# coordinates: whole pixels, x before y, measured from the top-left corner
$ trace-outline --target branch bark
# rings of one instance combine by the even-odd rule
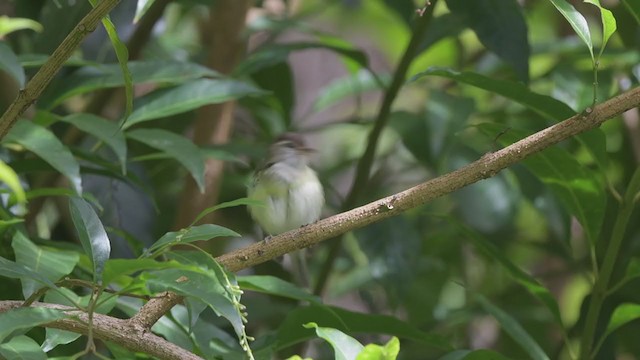
[[[4,137],[28,107],[35,102],[65,62],[72,54],[86,36],[94,31],[101,19],[109,13],[121,0],[102,0],[81,20],[56,49],[46,62],[20,92],[17,97],[5,112],[0,119],[0,140]]]
[[[149,354],[156,358],[170,360],[202,360],[202,358],[154,334],[146,327],[141,325],[133,319],[120,319],[105,315],[93,313],[93,336],[99,339],[113,342],[130,350]],[[69,314],[75,317],[54,321],[44,326],[64,330],[87,335],[88,331],[88,314],[71,307],[55,304],[36,302],[30,306],[64,310],[69,310]],[[24,301],[0,301],[0,313],[21,307]]]

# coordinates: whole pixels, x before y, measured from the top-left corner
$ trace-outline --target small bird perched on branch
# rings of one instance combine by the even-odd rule
[[[299,134],[285,133],[277,138],[271,146],[264,166],[255,173],[253,183],[248,192],[248,198],[262,202],[264,206],[249,206],[249,210],[252,217],[268,235],[276,235],[314,222],[319,219],[324,202],[324,194],[322,186],[314,170],[308,166],[308,155],[315,150],[305,146],[303,139]]]

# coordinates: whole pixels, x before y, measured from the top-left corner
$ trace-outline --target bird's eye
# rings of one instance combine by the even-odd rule
[[[283,143],[283,146],[289,148],[296,148],[296,146],[293,142],[289,141],[287,141]]]

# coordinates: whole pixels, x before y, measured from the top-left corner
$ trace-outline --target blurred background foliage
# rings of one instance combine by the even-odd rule
[[[181,205],[192,201],[183,190],[191,180],[204,185],[204,160],[224,161],[217,198],[210,206],[244,197],[252,170],[262,162],[268,143],[285,130],[300,132],[317,151],[312,160],[328,195],[324,216],[340,213],[382,101],[408,43],[423,4],[409,0],[268,0],[252,2],[239,36],[248,48],[231,71],[212,69],[208,57],[224,56],[225,49],[212,49],[211,13],[222,0],[157,0],[136,24],[136,1],[124,1],[109,15],[121,39],[128,45],[135,96],[133,111],[126,121],[122,73],[109,38],[101,26],[89,36],[26,115],[35,125],[16,126],[3,141],[1,157],[19,176],[30,203],[23,209],[4,194],[1,256],[19,261],[12,240],[17,225],[39,246],[72,252],[80,250],[65,199],[79,176],[85,197],[93,203],[111,238],[112,258],[137,258],[162,235],[189,225],[178,219]],[[248,333],[257,338],[253,347],[279,359],[297,353],[321,359],[333,357],[330,347],[318,341],[302,342],[310,337],[301,324],[313,321],[322,326],[337,327],[364,342],[385,343],[391,334],[401,338],[400,359],[462,359],[461,349],[492,349],[508,358],[561,359],[573,358],[579,351],[593,281],[604,258],[618,214],[618,202],[640,161],[639,112],[635,109],[595,130],[559,145],[487,179],[398,216],[346,234],[339,245],[325,243],[308,251],[310,281],[324,304],[304,305],[298,301],[247,291],[243,299],[249,313]],[[356,204],[363,204],[457,169],[491,152],[593,106],[593,63],[588,49],[550,0],[432,1],[433,13],[381,135],[370,177]],[[4,109],[91,6],[87,1],[57,0],[0,1],[0,47],[0,107]],[[597,99],[599,103],[638,84],[640,73],[640,10],[635,0],[601,2],[614,16],[618,26],[599,61]],[[613,313],[623,304],[640,304],[640,212],[633,211],[617,256],[611,284],[619,284],[603,302],[596,334],[600,339]],[[218,343],[230,342],[225,325],[205,312],[192,330],[197,335],[185,335],[183,306],[176,307],[156,332],[184,347],[212,357],[222,354]],[[240,238],[212,240],[198,244],[216,256],[260,239],[244,207],[231,207],[215,213],[214,222],[244,235]],[[229,137],[194,146],[196,108],[236,100]],[[638,359],[640,323],[634,314],[600,344],[596,359]],[[588,22],[597,54],[602,43],[600,11],[589,3],[570,1]],[[242,272],[297,281],[286,257]],[[2,299],[23,298],[19,281],[2,279]],[[68,354],[84,346],[77,341],[51,349],[49,356]],[[111,313],[128,314],[139,305],[120,299]],[[78,162],[79,173],[54,160],[61,152]],[[395,328],[389,318],[359,317],[342,311],[389,315],[403,323]],[[82,259],[70,276],[84,278],[88,271]],[[494,353],[477,352],[478,359],[500,358]],[[123,350],[111,343],[112,357]]]

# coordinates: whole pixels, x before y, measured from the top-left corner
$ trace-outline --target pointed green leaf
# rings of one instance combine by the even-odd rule
[[[617,24],[612,12],[606,8],[602,7],[599,0],[583,0],[586,2],[597,6],[600,11],[601,15],[601,21],[603,29],[602,43],[598,57],[601,56],[608,41],[612,35],[616,30]]]
[[[303,325],[306,329],[314,328],[317,335],[327,341],[333,347],[336,360],[348,360],[355,359],[360,352],[364,349],[363,345],[353,338],[336,329],[325,327],[320,327],[315,323],[311,322]]]
[[[227,228],[214,224],[204,224],[200,225],[194,226],[175,232],[169,232],[164,235],[149,248],[149,251],[153,251],[162,247],[186,243],[208,240],[218,237],[239,237],[241,235]]]
[[[155,1],[156,0],[138,0],[136,8],[136,10],[134,18],[134,23],[137,23],[144,15],[152,5]]]
[[[321,299],[309,293],[309,292],[279,278],[273,276],[263,275],[255,275],[251,276],[240,276],[237,278],[238,284],[242,289],[249,290],[274,295],[285,297],[297,300],[301,300],[316,303],[320,303]]]
[[[617,306],[612,315],[609,321],[606,331],[605,337],[615,331],[619,328],[632,321],[636,320],[640,318],[640,304],[630,303],[624,303]]]
[[[25,266],[40,274],[49,280],[54,282],[67,275],[74,269],[79,260],[79,256],[77,253],[68,251],[56,251],[37,246],[21,232],[17,231],[13,237],[12,243],[12,247],[15,253],[16,262]],[[25,299],[29,298],[32,294],[42,287],[42,283],[30,278],[21,278],[22,290]]]
[[[47,358],[45,352],[41,349],[39,344],[34,340],[24,335],[20,335],[13,338],[9,341],[0,345],[0,358],[9,359],[32,360],[46,360]]]
[[[201,192],[204,192],[204,163],[202,155],[198,147],[192,142],[186,138],[177,134],[161,129],[137,129],[127,133],[128,137],[164,152],[176,160],[188,170],[197,184]]]
[[[4,182],[13,192],[16,200],[20,203],[24,203],[27,201],[25,192],[22,186],[19,178],[15,171],[3,161],[0,159],[0,181]]]
[[[512,67],[519,80],[529,82],[529,62],[530,48],[527,33],[527,25],[520,6],[516,0],[476,0],[472,1],[462,0],[447,0],[446,2],[451,12],[462,17],[464,21],[474,32],[483,45]]]
[[[137,101],[134,111],[124,125],[124,129],[136,124],[142,122],[165,117],[193,110],[204,105],[221,103],[247,96],[254,96],[266,94],[266,92],[245,82],[229,79],[199,79],[181,85],[176,87],[158,90],[139,99]]]
[[[405,339],[409,339],[433,348],[448,350],[452,349],[447,338],[421,331],[409,323],[393,317],[384,315],[359,313],[335,307],[314,304],[309,306],[300,306],[288,313],[278,331],[275,349],[282,349],[313,338],[313,332],[301,329],[299,325],[317,320],[322,318],[322,325],[353,334],[359,333],[366,334],[386,334]]]
[[[46,90],[38,103],[41,108],[49,109],[54,107],[70,97],[100,89],[119,87],[125,86],[121,68],[119,64],[83,64],[83,67],[66,77],[64,81],[52,84],[51,88]],[[165,83],[178,84],[204,77],[216,77],[220,74],[199,64],[174,61],[152,60],[150,61],[130,61],[128,66],[132,76],[132,84],[159,83]]]
[[[159,261],[149,258],[142,258],[140,259],[110,259],[106,262],[103,274],[103,281],[107,285],[121,276],[130,275],[145,270],[155,270],[179,267],[182,265],[174,261]]]
[[[15,309],[0,313],[0,343],[4,341],[12,332],[19,330],[24,330],[60,319],[66,318],[67,316],[63,311],[54,309],[39,307],[23,307]]]
[[[91,260],[93,271],[93,280],[99,285],[102,281],[102,274],[104,266],[110,255],[111,247],[109,238],[98,216],[91,205],[81,198],[77,197],[70,198],[70,213],[81,243],[85,252]]]
[[[565,0],[550,0],[551,2],[569,23],[576,33],[582,40],[587,46],[590,52],[592,59],[594,58],[593,49],[593,45],[589,28],[586,20],[583,15],[578,12],[574,7]]]
[[[231,324],[239,338],[244,332],[244,327],[242,319],[238,311],[234,306],[234,301],[226,287],[226,280],[224,277],[224,271],[220,267],[217,272],[210,269],[187,265],[183,265],[181,269],[168,269],[151,272],[145,275],[146,279],[146,284],[154,291],[172,291],[181,295],[195,298],[205,303],[220,316],[226,318]],[[227,274],[228,278],[233,280],[233,274]]]
[[[42,32],[43,28],[41,24],[31,19],[25,18],[17,18],[13,17],[11,18],[3,14],[0,18],[0,38],[4,38],[4,36],[10,33],[15,31],[29,29],[38,32]]]
[[[101,19],[103,25],[107,33],[119,63],[124,83],[125,97],[125,110],[122,121],[123,123],[133,111],[133,83],[131,71],[128,67],[128,60],[129,56],[127,47],[121,40],[114,25],[111,21],[108,15]],[[90,0],[93,6],[96,6],[96,0]]]
[[[355,360],[395,360],[399,354],[400,348],[400,343],[398,337],[393,337],[383,346],[373,344],[369,344],[365,346],[361,353],[360,352]]]
[[[126,173],[126,164],[127,148],[124,135],[116,123],[92,114],[80,113],[76,113],[62,118],[63,121],[70,123],[80,130],[92,135],[105,143],[112,149],[121,165],[123,174]]]
[[[622,2],[631,14],[635,17],[636,21],[640,24],[640,3],[636,0],[622,0]]]
[[[62,144],[58,138],[49,130],[26,120],[21,120],[17,122],[6,136],[3,141],[17,143],[36,154],[69,179],[78,195],[82,193],[82,188],[79,164],[66,146]]]
[[[513,340],[519,344],[532,359],[537,360],[548,360],[550,359],[538,344],[520,324],[512,317],[508,314],[489,302],[485,297],[479,296],[478,299],[483,308],[499,322],[506,333],[510,335]]]
[[[263,202],[251,199],[244,197],[246,198],[241,198],[227,202],[224,202],[206,209],[201,212],[192,223],[192,226],[207,215],[218,210],[226,208],[245,205],[248,206],[248,205],[257,206],[264,205]]]
[[[23,88],[25,85],[25,75],[24,70],[19,62],[18,58],[6,42],[0,40],[0,70],[4,70],[16,80],[20,88]]]
[[[498,261],[502,266],[515,281],[526,288],[530,293],[541,301],[550,311],[557,323],[562,325],[562,320],[557,302],[548,289],[542,285],[530,275],[526,273],[510,261],[494,244],[466,226],[457,222],[455,224],[463,231],[475,246],[487,256],[494,260]]]

